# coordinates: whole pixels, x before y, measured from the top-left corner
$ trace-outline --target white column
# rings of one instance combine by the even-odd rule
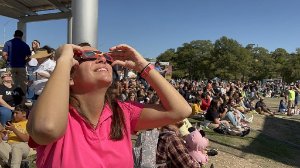
[[[98,48],[98,0],[72,0],[72,13],[73,17],[72,32],[72,43],[77,44],[83,42],[87,42],[91,44],[94,47]]]
[[[22,31],[23,33],[23,38],[22,38],[25,43],[26,41],[26,33],[27,35],[26,30],[26,22],[24,22],[21,20],[19,20],[17,24],[17,29]]]
[[[73,19],[74,18],[70,17],[66,19],[68,19],[68,23],[67,27],[68,25],[67,32],[68,30],[67,35],[67,43],[72,43],[72,25]]]

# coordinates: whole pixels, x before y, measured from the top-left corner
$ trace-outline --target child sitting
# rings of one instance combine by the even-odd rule
[[[282,113],[286,113],[287,111],[287,107],[285,101],[282,99],[281,99],[279,104],[279,108],[278,111]]]
[[[19,168],[21,164],[22,159],[24,159],[28,156],[30,148],[29,147],[27,143],[29,139],[29,136],[26,130],[26,126],[27,122],[26,115],[28,108],[24,105],[18,105],[17,107],[16,105],[14,112],[13,111],[14,119],[12,122],[7,122],[5,126],[5,130],[0,130],[2,135],[7,134],[8,136],[8,141],[6,142],[2,141],[2,138],[0,138],[0,163],[1,163],[0,167],[10,165],[10,167],[15,168]]]

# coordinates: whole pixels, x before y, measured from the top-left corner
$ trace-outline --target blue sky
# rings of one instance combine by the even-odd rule
[[[122,43],[126,43],[134,47],[145,57],[152,58],[156,57],[167,49],[180,47],[184,43],[194,40],[210,40],[213,42],[223,36],[235,39],[244,46],[250,43],[263,47],[273,52],[276,48],[283,48],[290,52],[294,52],[296,48],[300,48],[300,0],[153,0],[149,1],[139,0],[100,0],[99,7],[99,44],[98,48],[103,51],[107,51],[109,47]],[[29,23],[27,27],[27,43],[29,44],[33,39],[37,39],[41,41],[42,45],[49,45],[55,48],[67,42],[67,20],[54,20],[41,22]],[[5,28],[5,40],[11,39],[16,26],[17,20],[7,18],[0,16],[0,43],[3,43]]]

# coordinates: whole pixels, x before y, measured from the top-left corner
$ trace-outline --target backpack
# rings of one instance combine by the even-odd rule
[[[228,127],[227,129],[224,125],[220,125],[219,127],[213,129],[213,131],[214,131],[220,134],[229,134],[228,131]]]
[[[137,140],[133,149],[134,163],[134,168],[155,168],[156,166],[156,154],[158,139],[159,135],[159,131],[155,128],[155,129],[144,131],[146,132],[141,132],[138,136]]]

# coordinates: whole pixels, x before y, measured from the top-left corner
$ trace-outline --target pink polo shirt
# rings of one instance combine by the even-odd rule
[[[131,139],[131,133],[134,133],[134,129],[140,115],[143,105],[135,102],[117,102],[123,111],[126,125],[126,131],[122,140],[116,141],[110,140],[109,137],[112,119],[112,112],[109,106],[106,104],[99,119],[98,127],[93,128],[88,124],[85,121],[78,113],[76,109],[70,106],[68,117],[68,124],[64,136],[55,142],[44,146],[40,145],[34,146],[35,143],[31,140],[31,147],[37,147],[37,167],[42,168],[48,167],[61,168],[68,168],[73,167],[79,168],[83,167],[90,168],[133,168],[132,144]]]

